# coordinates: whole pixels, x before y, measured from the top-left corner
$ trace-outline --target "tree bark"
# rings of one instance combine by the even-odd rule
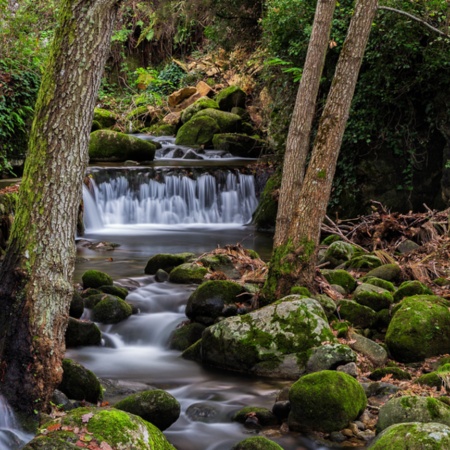
[[[285,243],[275,248],[271,259],[268,277],[265,287],[265,294],[277,298],[289,294],[292,287],[296,285],[314,288],[314,279],[321,224],[326,213],[338,156],[360,68],[373,21],[377,10],[378,0],[357,0],[346,38],[338,62],[330,91],[321,118],[311,157],[301,190],[299,200],[292,218]]]
[[[328,46],[332,20],[336,4],[336,0],[318,0],[316,8],[313,26],[301,79],[298,91],[288,134],[284,158],[283,169],[274,239],[274,247],[285,244],[288,238],[288,231],[291,219],[297,205],[301,188],[303,181],[309,147],[311,128],[316,109],[316,101]]]
[[[83,177],[88,161],[88,143],[94,107],[109,46],[119,0],[63,0],[60,5],[60,16],[51,51],[39,93],[29,143],[29,152],[19,193],[18,206],[5,259],[2,265],[0,275],[0,389],[14,408],[27,414],[43,411],[47,408],[51,394],[60,382],[62,374],[61,363],[65,349],[64,337],[67,324],[69,307],[73,292],[72,279],[75,257],[74,238]]]

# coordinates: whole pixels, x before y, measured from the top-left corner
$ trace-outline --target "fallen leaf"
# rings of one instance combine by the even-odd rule
[[[61,429],[61,424],[57,423],[55,424],[49,425],[47,428],[48,431],[50,432],[55,431]]]
[[[94,413],[92,412],[85,414],[81,417],[83,423],[88,423],[91,418],[93,417]]]

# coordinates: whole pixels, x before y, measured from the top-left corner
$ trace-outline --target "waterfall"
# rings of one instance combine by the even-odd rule
[[[111,225],[152,224],[178,225],[183,224],[233,224],[242,225],[249,222],[258,203],[256,196],[253,175],[244,174],[236,170],[222,170],[212,173],[202,173],[194,176],[190,173],[173,171],[132,169],[120,170],[95,169],[90,175],[90,186],[83,189],[84,209],[84,220],[86,229],[96,229]]]
[[[33,438],[33,434],[26,433],[21,429],[20,425],[16,419],[12,409],[2,395],[0,395],[0,450],[8,450],[20,448]]]

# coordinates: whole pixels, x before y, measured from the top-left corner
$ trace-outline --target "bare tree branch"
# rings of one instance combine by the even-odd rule
[[[378,9],[383,10],[385,10],[397,13],[403,15],[416,21],[426,26],[433,31],[441,35],[446,37],[450,37],[450,35],[445,33],[437,28],[436,28],[425,21],[414,15],[407,12],[390,7],[384,6],[378,6]]]

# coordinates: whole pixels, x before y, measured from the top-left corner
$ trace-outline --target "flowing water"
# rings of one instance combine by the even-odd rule
[[[171,332],[186,318],[184,314],[185,304],[196,286],[176,285],[168,282],[157,283],[152,276],[144,275],[143,270],[148,259],[156,253],[194,252],[198,255],[223,245],[239,243],[258,252],[264,260],[270,256],[271,238],[254,230],[248,223],[257,204],[257,197],[253,176],[235,167],[228,160],[226,168],[177,168],[157,165],[147,168],[91,168],[89,174],[90,184],[84,188],[85,232],[80,244],[87,240],[94,242],[105,241],[121,244],[112,252],[103,252],[80,245],[74,281],[80,281],[81,275],[86,269],[97,269],[107,272],[120,284],[133,287],[126,300],[139,307],[139,313],[116,325],[101,325],[104,343],[103,347],[85,347],[68,350],[67,357],[75,359],[110,383],[104,395],[112,404],[117,398],[116,391],[129,392],[152,386],[165,389],[177,398],[181,405],[181,417],[164,433],[177,450],[229,450],[235,443],[255,433],[230,419],[242,407],[251,405],[271,408],[278,392],[287,382],[254,378],[208,369],[180,357],[180,352],[167,349]],[[3,412],[0,416],[0,450],[20,448],[3,444],[3,439],[15,439],[25,441],[30,437],[19,435],[18,427]],[[287,450],[320,448],[297,434],[282,435],[275,430],[272,438]],[[190,413],[194,408],[207,408],[210,412],[206,421],[195,420]],[[176,148],[160,152],[163,157],[176,152]],[[204,156],[216,160],[221,155],[213,154]],[[169,139],[164,146],[174,146]]]

